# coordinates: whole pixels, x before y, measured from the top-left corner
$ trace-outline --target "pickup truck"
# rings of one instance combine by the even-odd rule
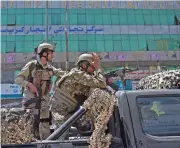
[[[109,122],[108,127],[108,131],[113,135],[112,142],[109,148],[161,148],[159,147],[168,148],[180,148],[180,90],[146,90],[124,91],[119,91],[116,93],[117,101],[112,117]],[[91,136],[92,131],[88,131],[83,133],[78,132],[76,128],[72,127],[73,122],[81,117],[85,112],[84,108],[81,107],[80,109],[44,141],[36,142],[28,144],[20,144],[22,145],[10,144],[2,145],[2,148],[87,148],[88,144],[87,139]],[[66,140],[57,140],[63,133],[67,128],[71,128],[68,136]]]

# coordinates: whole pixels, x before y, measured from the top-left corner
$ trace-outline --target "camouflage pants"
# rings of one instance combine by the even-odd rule
[[[32,98],[25,101],[23,105],[26,110],[26,114],[23,116],[22,120],[22,124],[26,125],[27,122],[31,122],[31,124],[32,126],[27,125],[27,126],[23,128],[29,128],[29,129],[34,136],[35,138],[43,140],[47,138],[51,133],[50,134],[49,117],[49,105],[47,101],[45,100],[41,101],[41,102],[36,98]]]
[[[39,132],[41,141],[42,140],[44,140],[51,134],[50,129],[50,115],[49,106],[49,102],[43,99],[41,102],[40,117]]]

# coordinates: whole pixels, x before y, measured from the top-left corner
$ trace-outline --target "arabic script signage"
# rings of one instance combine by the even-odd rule
[[[139,25],[138,26],[134,25],[95,25],[97,26],[91,25],[72,25],[68,27],[68,34],[158,34],[161,32],[165,32],[168,34],[180,34],[180,30],[178,26],[172,25],[174,26],[170,26],[164,25],[163,27],[160,25],[150,26],[152,25],[147,26]],[[44,26],[1,26],[1,35],[22,35],[45,34],[46,30],[46,27]],[[48,33],[51,34],[55,35],[58,34],[64,34],[65,30],[65,26],[59,25],[52,25],[48,26]],[[152,55],[152,58],[159,58],[155,56],[157,55]],[[123,56],[118,58],[122,58],[123,60]],[[154,30],[153,32],[150,30]]]
[[[21,35],[28,34],[26,35],[33,34],[44,34],[46,32],[46,28],[42,26],[2,26],[1,29],[1,34],[4,35]],[[71,34],[103,34],[104,29],[103,26],[69,26],[68,28],[68,32]],[[65,28],[64,26],[56,25],[52,25],[54,26],[49,26],[48,29],[49,34],[64,34],[65,30]]]

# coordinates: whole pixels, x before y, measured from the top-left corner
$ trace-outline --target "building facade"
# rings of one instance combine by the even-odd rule
[[[128,65],[133,66],[139,65],[143,69],[156,69],[158,64],[165,66],[170,66],[175,68],[180,65],[180,2],[176,1],[95,1],[70,1],[68,4],[68,46],[70,67],[73,67],[78,55],[84,52],[98,52],[103,59],[102,62],[107,67]],[[46,23],[45,16],[46,10],[44,1],[1,1],[1,39],[2,69],[2,83],[6,83],[13,82],[15,71],[19,70],[26,62],[32,58],[35,47],[45,39]],[[56,43],[56,52],[54,62],[55,67],[64,67],[66,46],[65,29],[65,25],[66,1],[49,1],[48,6],[48,38],[50,42]]]

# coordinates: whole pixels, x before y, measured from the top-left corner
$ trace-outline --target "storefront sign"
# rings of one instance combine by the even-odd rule
[[[13,95],[22,94],[21,91],[21,87],[19,85],[15,84],[1,84],[1,95]]]

